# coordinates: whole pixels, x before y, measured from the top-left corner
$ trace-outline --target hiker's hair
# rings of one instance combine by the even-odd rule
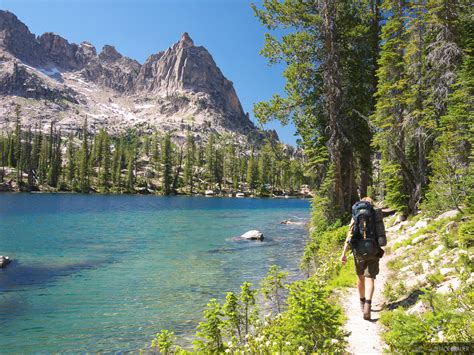
[[[364,197],[360,200],[363,201],[364,201],[368,202],[373,205],[374,203],[373,199],[369,197]]]

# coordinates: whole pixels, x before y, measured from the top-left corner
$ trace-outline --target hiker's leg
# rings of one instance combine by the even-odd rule
[[[365,276],[363,275],[358,275],[357,287],[358,287],[359,294],[361,299],[365,298]]]
[[[374,289],[375,279],[370,277],[365,277],[367,286],[365,296],[366,300],[372,300]]]

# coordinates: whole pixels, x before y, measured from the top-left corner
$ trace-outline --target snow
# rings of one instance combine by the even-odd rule
[[[53,68],[38,68],[39,71],[46,75],[50,76],[62,73],[55,67],[51,67]]]

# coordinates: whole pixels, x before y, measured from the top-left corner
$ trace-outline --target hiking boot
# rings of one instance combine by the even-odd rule
[[[365,300],[365,299],[361,300],[360,301],[360,306],[362,314],[364,312]]]
[[[364,305],[363,312],[363,319],[366,320],[370,320],[371,318],[371,303],[370,303],[366,301]]]

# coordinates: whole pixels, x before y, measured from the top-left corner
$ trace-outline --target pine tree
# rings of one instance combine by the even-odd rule
[[[26,139],[23,151],[24,153],[25,169],[27,173],[28,179],[27,183],[30,190],[33,189],[34,185],[34,171],[32,157],[32,134],[31,127],[30,127],[27,132]]]
[[[247,169],[247,176],[246,181],[248,186],[250,190],[255,190],[258,184],[258,165],[255,160],[253,149],[252,151],[249,158]]]
[[[128,147],[127,162],[127,189],[129,193],[133,192],[134,190],[135,177],[134,173],[136,157],[136,149],[133,143]]]
[[[40,132],[40,136],[39,140],[40,144],[40,149],[38,163],[38,179],[40,184],[44,184],[46,182],[49,163],[48,161],[48,157],[49,145],[47,137]]]
[[[441,117],[439,130],[439,136],[436,141],[437,146],[431,157],[431,167],[433,172],[425,205],[433,214],[441,212],[447,209],[454,208],[461,210],[463,204],[469,205],[472,201],[467,200],[473,196],[472,163],[472,156],[474,117],[474,108],[472,98],[474,94],[474,61],[473,57],[474,39],[474,27],[468,19],[464,28],[466,33],[462,65],[458,73],[456,82],[449,88],[452,92],[447,99],[447,114]]]
[[[173,166],[172,165],[172,153],[171,138],[169,133],[167,133],[164,138],[161,157],[162,157],[163,172],[162,177],[162,189],[164,195],[170,195],[172,191],[171,190],[173,180],[172,171]]]
[[[195,149],[196,151],[195,145],[194,138],[188,130],[186,141],[186,154],[185,158],[184,179],[185,185],[189,187],[189,191],[192,195],[194,186],[194,171]]]
[[[374,138],[375,145],[382,153],[382,173],[384,180],[390,183],[385,186],[386,193],[385,200],[391,205],[400,210],[408,210],[408,184],[410,180],[409,164],[407,160],[405,147],[404,114],[406,107],[403,95],[406,87],[404,68],[404,55],[406,39],[406,34],[404,26],[404,6],[402,1],[392,0],[385,3],[385,8],[391,15],[382,29],[382,45],[377,76],[379,80],[376,95],[377,101],[375,113],[372,117],[375,124],[380,129]]]
[[[282,2],[265,1],[262,9],[253,8],[257,17],[270,30],[285,29],[285,34],[281,37],[266,34],[264,47],[262,53],[272,63],[285,63],[286,97],[275,95],[270,101],[257,104],[254,108],[255,115],[263,123],[276,118],[284,124],[292,120],[302,138],[302,143],[306,154],[310,156],[308,167],[324,179],[333,164],[334,170],[330,200],[341,216],[350,211],[352,203],[358,199],[357,190],[366,191],[370,173],[370,131],[366,118],[371,112],[374,102],[372,98],[376,81],[373,76],[376,66],[375,59],[378,53],[379,1],[352,2],[328,0],[318,0],[309,2],[286,1]]]
[[[22,135],[20,116],[20,106],[17,105],[15,110],[16,118],[15,132],[14,147],[14,161],[16,169],[17,174],[16,175],[16,181],[19,187],[22,180],[22,167],[23,163],[21,159],[22,155],[21,148],[22,144],[22,140],[21,133]]]
[[[212,190],[214,184],[216,181],[216,162],[215,143],[215,139],[214,134],[211,133],[208,140],[206,148],[205,159],[206,163],[207,181],[209,185],[209,186]]]
[[[110,185],[110,171],[111,167],[110,154],[111,156],[110,149],[110,139],[108,133],[104,131],[103,133],[101,146],[102,144],[101,162],[100,164],[102,168],[100,176],[100,182],[99,184],[103,192],[108,192]]]
[[[89,160],[88,134],[87,122],[87,118],[85,118],[83,126],[82,135],[83,135],[80,155],[79,176],[80,190],[84,193],[88,193],[90,189]]]
[[[36,171],[36,176],[38,173],[39,162],[41,147],[41,142],[42,136],[41,132],[39,132],[37,125],[35,128],[35,133],[33,139],[31,157],[32,155],[32,169]]]
[[[76,169],[74,141],[74,137],[72,133],[69,134],[67,149],[66,155],[67,159],[67,173],[66,177],[68,184],[72,187],[74,184]]]

